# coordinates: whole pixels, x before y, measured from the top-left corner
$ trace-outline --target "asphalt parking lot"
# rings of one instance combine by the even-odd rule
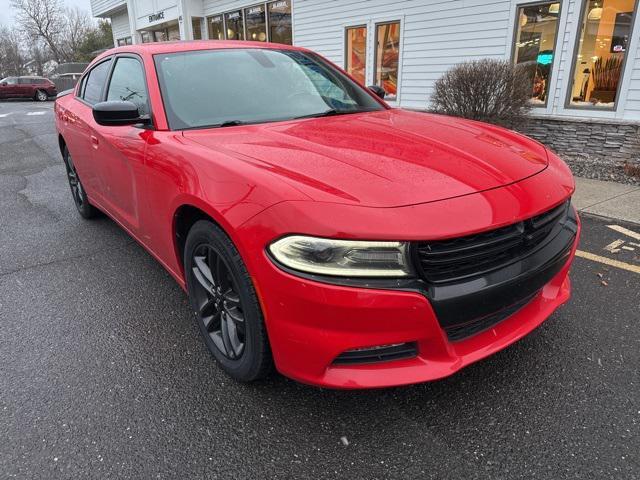
[[[106,217],[84,222],[74,209],[57,145],[52,116],[53,103],[3,102],[0,107],[0,478],[299,478],[604,479],[640,478],[640,274],[578,257],[572,272],[574,298],[539,329],[508,349],[445,380],[429,384],[386,390],[354,392],[330,391],[304,386],[276,375],[266,382],[246,386],[231,381],[214,364],[189,313],[185,294],[155,260]],[[640,249],[623,229],[640,232],[640,226],[623,224],[583,216],[583,251],[640,267]],[[619,240],[627,247],[613,254],[604,248]]]

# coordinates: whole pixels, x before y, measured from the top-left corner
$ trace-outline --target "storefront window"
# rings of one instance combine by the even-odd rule
[[[200,40],[203,38],[202,35],[202,18],[198,17],[192,17],[192,29],[193,39],[196,40]]]
[[[117,40],[117,46],[121,46],[130,45],[132,44],[132,37],[129,36],[129,37],[122,38]]]
[[[366,54],[367,26],[358,26],[356,27],[348,27],[346,30],[346,52],[345,67],[346,71],[360,83],[365,85],[366,79]]]
[[[223,19],[222,15],[218,15],[213,17],[209,17],[208,22],[208,31],[209,39],[218,40],[224,40],[224,26]]]
[[[177,41],[181,40],[180,35],[180,31],[178,23],[176,22],[175,24],[171,25],[168,26],[166,30],[166,35],[168,39],[168,41]]]
[[[150,43],[154,41],[152,36],[151,32],[145,31],[141,31],[140,34],[142,43]]]
[[[520,7],[517,13],[517,32],[515,40],[514,62],[526,68],[530,76],[532,94],[531,99],[532,104],[542,106],[546,105],[549,91],[551,73],[555,55],[555,47],[557,35],[560,11],[560,2],[548,2],[546,3]]]
[[[251,7],[245,9],[245,17],[247,36],[247,40],[263,42],[267,40],[265,5],[259,5]]]
[[[153,41],[156,42],[163,42],[168,40],[168,35],[166,30],[164,29],[160,29],[162,30],[156,30],[152,32],[153,34]]]
[[[387,100],[395,100],[397,95],[399,64],[400,38],[400,22],[393,22],[391,23],[377,24],[376,27],[374,77],[376,85],[381,86],[387,94]]]
[[[569,100],[570,106],[579,107],[587,106],[605,109],[614,109],[622,78],[624,62],[630,39],[636,0],[587,0],[584,4],[582,23],[578,45],[574,62],[573,79]]]
[[[226,39],[231,40],[244,40],[244,31],[243,18],[242,11],[236,11],[225,14],[226,28]]]
[[[291,0],[280,0],[270,3],[268,6],[269,22],[269,37],[271,42],[292,45],[292,27],[291,4]]]

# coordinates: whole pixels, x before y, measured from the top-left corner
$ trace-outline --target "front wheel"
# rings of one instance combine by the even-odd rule
[[[225,372],[238,381],[249,382],[267,376],[271,369],[272,359],[262,313],[253,284],[244,264],[235,246],[223,231],[210,221],[203,220],[196,222],[187,235],[184,256],[185,275],[190,302],[202,335],[209,350]]]
[[[90,204],[86,192],[83,187],[74,165],[72,158],[66,146],[63,153],[63,158],[72,195],[75,205],[78,211],[83,218],[88,219],[95,217],[98,213],[98,210]]]
[[[48,100],[48,96],[46,92],[38,89],[35,95],[35,99],[38,101],[43,102],[47,100]]]

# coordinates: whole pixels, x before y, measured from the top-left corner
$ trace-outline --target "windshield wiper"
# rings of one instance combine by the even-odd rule
[[[211,127],[216,128],[220,128],[232,126],[237,126],[246,124],[247,122],[242,121],[238,120],[228,120],[214,125]]]
[[[364,108],[352,110],[337,110],[332,108],[321,112],[294,117],[296,119],[313,118],[325,117],[337,115],[342,115],[360,113],[371,111],[375,110]]]
[[[319,117],[323,117],[342,114],[340,113],[343,113],[335,109],[329,109],[322,112],[321,112],[310,114],[294,117],[295,119],[314,118]]]

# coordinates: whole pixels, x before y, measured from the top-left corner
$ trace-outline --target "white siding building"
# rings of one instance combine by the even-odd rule
[[[538,131],[539,136],[551,135],[554,121],[619,125],[635,125],[640,122],[640,22],[635,22],[638,0],[297,0],[257,1],[253,0],[92,0],[93,15],[111,19],[116,44],[185,39],[251,39],[295,44],[315,50],[346,69],[362,83],[385,87],[391,105],[427,110],[435,81],[448,69],[458,63],[481,58],[505,59],[528,66],[535,72],[532,87],[533,119],[547,119],[546,131]],[[611,133],[626,138],[618,147],[630,150],[637,130]],[[560,150],[564,145],[554,145],[554,138],[547,141]],[[571,149],[580,150],[580,144],[571,144]]]

